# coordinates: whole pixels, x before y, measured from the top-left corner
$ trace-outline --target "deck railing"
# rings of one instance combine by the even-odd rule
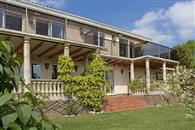
[[[31,86],[34,90],[37,96],[39,96],[46,99],[54,100],[63,99],[65,98],[64,93],[64,87],[63,82],[62,82],[58,80],[54,80],[48,79],[50,80],[39,79],[41,80],[31,80],[31,83],[30,88]],[[23,93],[25,91],[24,87],[21,86],[23,85],[19,85],[18,88],[13,90],[13,93],[16,94]]]

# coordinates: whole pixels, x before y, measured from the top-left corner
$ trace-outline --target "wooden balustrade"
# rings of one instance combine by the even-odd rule
[[[43,98],[53,100],[63,99],[65,98],[64,93],[64,87],[63,82],[62,82],[58,80],[54,80],[48,79],[50,80],[38,79],[39,80],[35,79],[37,80],[31,80],[31,86],[34,90],[37,96],[41,96]],[[21,85],[20,84],[18,88],[13,90],[14,95],[15,94],[18,94],[24,92],[25,89],[21,86],[23,85]]]

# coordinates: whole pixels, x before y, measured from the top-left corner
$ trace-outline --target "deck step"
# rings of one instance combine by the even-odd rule
[[[117,96],[115,97],[109,97],[105,99],[104,104],[104,111],[109,112],[116,112],[130,109],[141,108],[149,106],[149,105],[146,100],[143,100],[143,99],[136,96]]]

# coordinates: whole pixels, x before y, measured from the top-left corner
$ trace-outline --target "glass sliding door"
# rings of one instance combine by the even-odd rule
[[[112,70],[113,71],[106,72],[106,76],[105,77],[106,79],[109,83],[111,87],[110,93],[114,93],[114,71]]]

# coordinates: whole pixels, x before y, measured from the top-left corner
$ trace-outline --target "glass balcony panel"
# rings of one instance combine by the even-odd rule
[[[159,45],[158,45],[151,43],[145,43],[147,44],[143,44],[137,45],[135,47],[135,57],[143,56],[147,55],[154,56],[158,57],[159,55]]]
[[[168,48],[161,46],[160,47],[160,57],[162,58],[169,59],[169,48]]]

